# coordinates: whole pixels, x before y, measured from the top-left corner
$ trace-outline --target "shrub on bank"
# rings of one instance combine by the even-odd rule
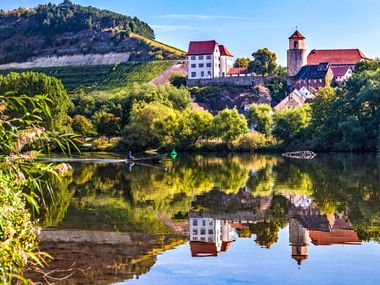
[[[264,135],[256,131],[242,135],[236,140],[233,143],[233,150],[247,152],[256,150],[271,144],[274,143],[270,140],[272,139],[267,139]]]

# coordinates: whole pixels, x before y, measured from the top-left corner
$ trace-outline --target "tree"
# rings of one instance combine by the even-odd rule
[[[273,117],[274,121],[274,127],[272,133],[278,140],[282,141],[285,145],[290,144],[295,141],[304,138],[306,132],[309,125],[311,119],[310,108],[311,107],[307,104],[300,107],[292,109],[286,109],[279,112],[275,112]]]
[[[120,125],[121,119],[113,114],[109,113],[104,113],[100,112],[102,113],[96,113],[94,116],[94,120],[98,134],[106,136],[109,139],[114,136],[116,136],[120,135],[120,129],[121,129]]]
[[[286,97],[287,91],[287,83],[285,77],[275,77],[265,81],[265,85],[269,90],[271,94],[272,99],[272,103],[275,105],[277,104]]]
[[[247,68],[250,62],[250,59],[248,58],[237,58],[234,64],[234,67],[241,68]]]
[[[271,130],[273,122],[272,115],[272,110],[270,106],[266,104],[262,104],[258,105],[255,104],[251,106],[247,112],[246,116],[249,123],[251,127],[254,126],[255,130],[265,135],[270,135]]]
[[[240,115],[236,109],[225,109],[220,112],[214,117],[213,122],[213,130],[215,137],[223,139],[226,143],[230,144],[234,140],[240,136],[240,135],[248,132],[248,128],[246,119],[245,119],[244,115]]]
[[[50,131],[60,131],[64,132],[70,131],[67,127],[66,120],[69,109],[73,107],[73,105],[68,95],[61,82],[57,79],[41,73],[28,72],[22,73],[16,73],[12,72],[5,76],[0,76],[0,95],[9,92],[16,96],[20,96],[25,95],[30,97],[34,97],[40,95],[46,95],[49,100],[49,108],[54,116],[44,117],[44,127]],[[33,106],[27,105],[29,111],[32,111]],[[17,114],[11,113],[15,115]]]
[[[154,148],[160,146],[162,139],[162,134],[159,132],[157,132],[156,122],[162,121],[173,113],[175,111],[173,109],[158,102],[153,102],[146,104],[134,104],[134,105],[130,114],[130,119],[128,124],[124,127],[122,135],[123,137],[123,142],[129,147],[141,149],[145,149],[150,147]]]
[[[182,87],[187,85],[187,78],[181,74],[172,74],[169,80],[170,84],[178,88]]]
[[[336,96],[335,91],[332,87],[328,86],[320,89],[317,93],[311,105],[311,123],[310,127],[312,131],[314,137],[319,137],[328,138],[331,127],[329,123],[331,111],[332,103]]]
[[[264,49],[260,49],[255,52],[251,53],[254,59],[249,63],[248,70],[249,72],[253,72],[257,74],[259,74],[263,76],[268,75],[273,75],[276,70],[277,66],[276,60],[277,60],[276,54],[272,52],[269,49],[265,48]]]
[[[75,115],[72,122],[72,127],[74,131],[78,134],[80,134],[84,137],[93,135],[96,133],[94,129],[94,127],[91,121],[85,117],[81,115]]]

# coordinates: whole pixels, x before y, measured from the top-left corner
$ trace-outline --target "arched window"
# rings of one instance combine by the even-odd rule
[[[295,41],[294,44],[294,48],[297,49],[298,47],[298,41]]]

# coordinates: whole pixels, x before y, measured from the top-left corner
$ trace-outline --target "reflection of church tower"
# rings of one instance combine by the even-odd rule
[[[308,65],[307,64],[307,52],[305,48],[305,41],[304,43],[305,38],[303,35],[296,30],[289,38],[289,48],[287,52],[287,75],[290,76],[294,76],[298,73],[302,66]]]
[[[299,266],[301,264],[303,260],[307,259],[308,255],[307,254],[307,247],[309,244],[309,231],[302,226],[301,223],[296,220],[297,219],[291,218],[289,224],[289,242],[291,246],[292,250],[292,258],[296,260]]]

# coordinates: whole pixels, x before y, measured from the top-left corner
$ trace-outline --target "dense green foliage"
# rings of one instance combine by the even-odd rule
[[[309,105],[305,105],[295,109],[287,109],[283,111],[275,113],[273,118],[274,126],[272,131],[274,136],[280,140],[286,145],[289,145],[294,142],[305,137],[311,118]]]
[[[52,194],[52,188],[47,178],[58,175],[68,169],[68,165],[62,165],[55,167],[35,161],[38,152],[32,150],[37,147],[48,146],[50,142],[55,141],[67,150],[72,141],[63,138],[57,139],[43,129],[44,118],[49,118],[51,113],[48,104],[50,100],[46,97],[34,94],[34,96],[15,95],[8,93],[0,96],[0,139],[2,143],[0,147],[0,256],[0,284],[13,284],[17,278],[26,281],[21,275],[26,266],[42,266],[46,255],[39,253],[36,226],[32,221],[30,209],[37,213],[44,204],[47,194]],[[30,109],[25,107],[30,105]]]
[[[272,110],[270,106],[266,104],[262,104],[258,105],[252,105],[248,110],[246,114],[247,119],[251,127],[254,127],[254,129],[263,134],[268,135],[271,133],[272,126],[273,122],[272,113],[271,115]]]
[[[249,63],[248,68],[249,72],[253,72],[259,75],[265,76],[266,75],[273,75],[277,69],[277,64],[276,62],[277,58],[276,54],[265,48],[257,50],[257,51],[252,53],[252,55],[254,59]]]
[[[56,131],[71,130],[67,126],[67,113],[72,104],[61,82],[55,78],[47,76],[43,74],[27,72],[22,74],[14,73],[10,73],[4,77],[0,75],[0,94],[10,93],[15,96],[19,96],[26,95],[30,97],[38,95],[46,95],[49,100],[49,107],[54,116],[44,117],[44,126],[47,130]],[[30,112],[33,110],[34,106],[30,105],[25,105]],[[10,114],[14,114],[14,111],[10,110]]]
[[[224,140],[225,142],[230,143],[239,137],[239,136],[248,132],[247,122],[244,116],[238,113],[237,109],[225,109],[217,114],[214,118],[213,123],[213,129],[216,137]]]
[[[247,68],[250,62],[250,59],[248,58],[237,58],[234,63],[234,67],[241,68]]]

